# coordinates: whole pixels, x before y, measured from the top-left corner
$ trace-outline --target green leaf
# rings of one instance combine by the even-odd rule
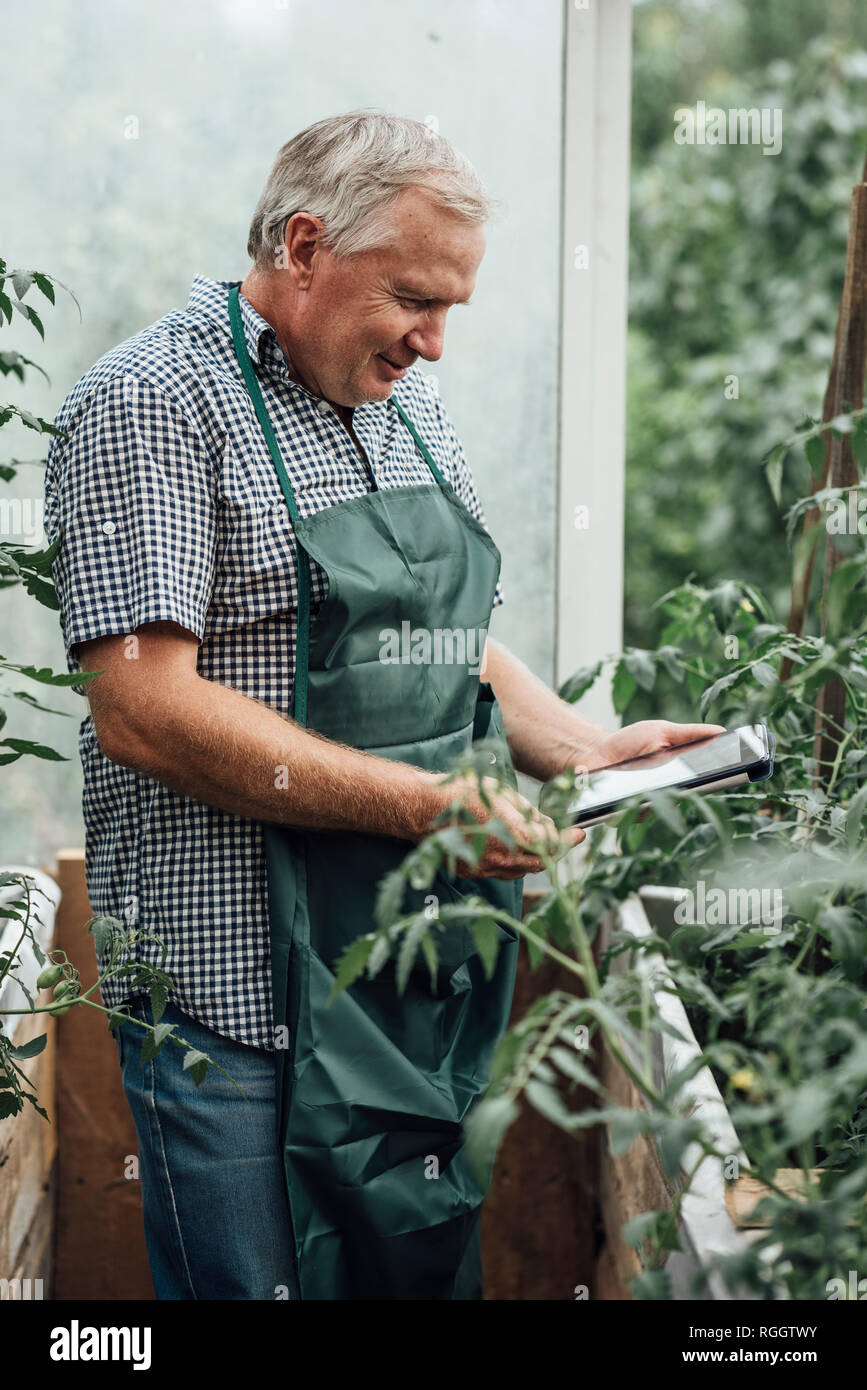
[[[565,701],[573,703],[578,701],[593,685],[601,673],[604,661],[600,660],[592,665],[581,668],[572,676],[565,681],[558,691],[559,697]]]
[[[330,999],[334,999],[336,995],[353,983],[364,973],[371,956],[376,940],[376,935],[371,933],[355,940],[345,949],[340,958]]]
[[[736,669],[719,678],[710,686],[705,689],[701,697],[700,710],[703,718],[720,694],[731,687],[743,674],[742,669]]]
[[[17,672],[17,673],[35,681],[56,686],[69,686],[80,683],[85,679],[103,672],[81,673],[56,673],[47,668],[36,668],[32,666],[20,666],[8,663],[0,657],[0,667]]]
[[[569,1131],[581,1127],[582,1112],[573,1112],[566,1106],[562,1097],[556,1088],[540,1080],[530,1080],[525,1087],[526,1098],[540,1114],[560,1128]],[[597,1112],[583,1112],[593,1116],[589,1123],[595,1123],[598,1117]]]
[[[28,754],[44,759],[56,761],[66,761],[70,760],[56,750],[32,741],[18,738],[8,738],[0,742],[0,747],[5,747],[14,751],[16,755]]]
[[[155,1024],[159,1022],[165,1011],[169,992],[167,984],[161,980],[156,980],[150,985],[149,995],[151,1003],[153,1020]]]
[[[805,451],[809,466],[814,477],[820,476],[824,461],[825,451],[825,440],[819,436],[814,436],[806,441]]]
[[[422,938],[421,946],[429,969],[432,992],[436,989],[438,966],[438,955],[436,943],[432,935],[429,933]]]
[[[200,1086],[206,1075],[211,1064],[209,1057],[202,1051],[195,1049],[189,1049],[184,1057],[183,1066],[183,1071],[191,1071],[195,1086]]]
[[[469,864],[475,866],[480,856],[479,850],[474,847],[472,841],[455,825],[449,825],[435,833],[435,841],[442,854],[451,859],[464,860]],[[429,886],[426,882],[420,886]]]
[[[752,673],[758,684],[765,688],[769,688],[777,683],[777,677],[776,673],[771,665],[764,661],[757,661],[752,667]]]
[[[677,1250],[681,1249],[677,1223],[674,1213],[669,1207],[641,1213],[633,1218],[623,1227],[622,1234],[624,1241],[638,1251],[646,1241],[650,1241],[659,1249]]]
[[[36,575],[26,575],[23,581],[25,590],[33,597],[44,606],[55,612],[59,611],[59,601],[53,584]]]
[[[154,1028],[152,1032],[148,1031],[141,1051],[140,1060],[142,1064],[150,1061],[163,1046],[175,1029],[177,1025],[160,1022]]]
[[[90,921],[88,930],[93,937],[96,956],[100,959],[108,946],[115,932],[123,929],[123,924],[116,918],[104,915],[96,915]]]
[[[466,1154],[473,1169],[482,1183],[488,1184],[499,1148],[508,1129],[518,1116],[519,1110],[514,1100],[506,1096],[501,1095],[482,1098],[471,1110],[464,1124]]]
[[[778,507],[781,505],[781,496],[784,459],[788,451],[788,444],[779,444],[770,451],[765,460],[765,472],[768,484],[774,500]]]
[[[55,303],[55,293],[49,277],[42,273],[34,271],[32,274],[33,280],[39,289],[52,305]]]
[[[558,1045],[552,1048],[549,1054],[550,1059],[561,1072],[575,1082],[596,1092],[602,1092],[602,1085],[578,1057],[575,1052],[566,1047]]]
[[[40,551],[16,550],[9,551],[23,567],[45,574],[50,574],[55,559],[59,552],[62,538],[58,536],[48,547]]]
[[[851,444],[853,455],[860,469],[867,469],[867,435],[864,428],[864,421],[861,419],[851,437]]]
[[[830,941],[832,958],[840,961],[848,977],[857,980],[865,955],[865,946],[867,946],[867,935],[861,920],[852,908],[842,905],[825,908],[818,916],[818,926],[827,933]]]
[[[650,1118],[645,1112],[640,1110],[618,1109],[613,1115],[611,1124],[610,1143],[612,1152],[615,1156],[619,1156],[628,1151],[638,1136],[648,1131],[651,1126]]]
[[[397,991],[399,995],[403,994],[419,949],[422,937],[430,930],[431,919],[422,911],[416,915],[405,932],[402,939],[398,954],[396,974]]]
[[[47,1034],[42,1034],[23,1044],[18,1045],[10,1044],[8,1049],[11,1054],[20,1059],[27,1059],[38,1055],[44,1050],[47,1040]]]
[[[867,804],[867,782],[853,797],[848,808],[845,831],[847,843],[851,850],[855,848],[860,838],[861,826]]]
[[[380,935],[374,939],[367,964],[367,974],[370,979],[374,978],[383,968],[390,957],[391,950],[388,936]]]
[[[388,872],[379,883],[375,907],[375,919],[378,926],[382,928],[390,926],[401,916],[406,884],[403,867]]]
[[[489,981],[493,977],[499,952],[500,936],[495,922],[490,916],[471,919],[469,926],[479,955],[482,961],[486,977]]]
[[[636,692],[637,686],[636,681],[626,666],[625,661],[621,658],[615,669],[611,687],[612,699],[616,713],[622,714]]]
[[[656,654],[658,661],[662,663],[669,676],[677,682],[682,683],[684,676],[684,668],[680,648],[669,644],[665,644],[659,648]]]
[[[837,566],[832,574],[825,593],[824,604],[829,637],[846,631],[848,601],[854,587],[864,575],[865,562],[863,557],[844,561]]]
[[[32,306],[28,305],[23,305],[25,315],[37,330],[44,342],[45,335],[43,323],[40,317]]]
[[[791,1092],[784,1100],[782,1108],[787,1134],[792,1143],[800,1143],[816,1133],[821,1127],[832,1098],[827,1085],[824,1081],[816,1079],[805,1082]]]
[[[676,1178],[679,1172],[681,1159],[688,1145],[700,1139],[703,1133],[701,1124],[694,1118],[678,1117],[668,1121],[661,1127],[657,1137],[659,1152],[664,1168],[671,1178]]]
[[[655,685],[656,677],[656,662],[654,653],[643,649],[630,648],[624,653],[623,660],[627,670],[640,687],[648,691],[652,691]]]
[[[24,271],[13,271],[10,277],[17,296],[19,300],[23,299],[34,282],[34,277],[31,273]]]

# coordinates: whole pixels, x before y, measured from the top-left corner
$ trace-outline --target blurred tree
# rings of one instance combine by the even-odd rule
[[[818,415],[830,363],[844,265],[850,187],[861,178],[867,146],[863,99],[867,77],[867,9],[804,0],[782,7],[685,1],[636,7],[627,464],[626,642],[652,646],[660,628],[651,604],[691,573],[710,585],[728,576],[758,584],[782,603],[790,579],[783,524],[761,468],[761,456],[807,414]],[[782,109],[782,150],[767,156],[758,145],[677,145],[673,140],[675,109],[700,100],[709,106]],[[783,503],[807,488],[808,464],[796,453],[785,478]]]

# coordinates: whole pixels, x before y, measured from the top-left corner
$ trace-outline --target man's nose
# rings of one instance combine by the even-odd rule
[[[442,356],[445,328],[445,311],[441,314],[431,315],[423,326],[413,329],[406,335],[405,340],[413,351],[426,360],[437,361]]]

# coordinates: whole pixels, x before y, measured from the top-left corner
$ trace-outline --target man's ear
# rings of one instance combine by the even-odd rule
[[[284,241],[285,263],[283,268],[291,271],[297,288],[302,291],[308,289],[313,277],[316,259],[322,255],[325,249],[323,242],[325,228],[321,220],[306,212],[300,212],[293,215],[287,224]]]

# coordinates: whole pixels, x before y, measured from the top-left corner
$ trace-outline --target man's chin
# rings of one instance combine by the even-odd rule
[[[395,382],[373,379],[368,379],[363,385],[364,395],[363,400],[359,404],[370,402],[381,402],[387,400],[393,393]]]

